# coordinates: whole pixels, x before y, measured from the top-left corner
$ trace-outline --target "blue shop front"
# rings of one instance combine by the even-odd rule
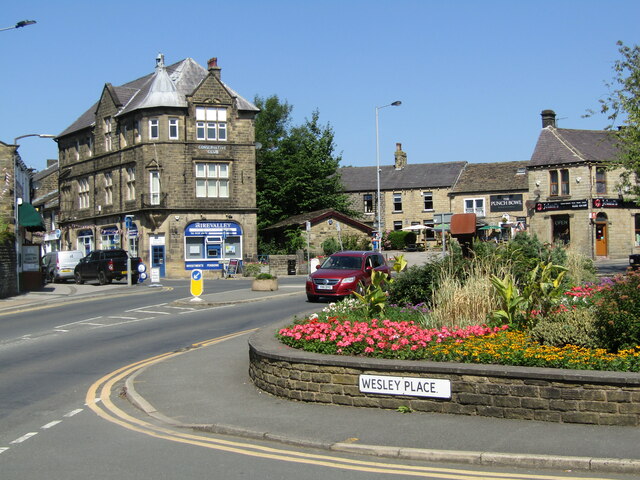
[[[187,224],[184,233],[185,270],[192,270],[197,269],[204,270],[222,270],[232,260],[242,260],[242,227],[236,222],[199,221]]]

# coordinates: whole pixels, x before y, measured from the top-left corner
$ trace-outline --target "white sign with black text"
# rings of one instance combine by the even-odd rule
[[[451,384],[450,380],[442,379],[431,379],[412,377],[380,376],[376,375],[363,375],[359,375],[359,388],[361,393],[368,393],[392,395],[417,396],[425,397],[446,398],[451,398]]]

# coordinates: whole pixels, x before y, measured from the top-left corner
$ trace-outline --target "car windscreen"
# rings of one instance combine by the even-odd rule
[[[328,258],[327,258],[320,268],[325,269],[333,269],[354,270],[361,269],[362,265],[362,257],[338,256],[333,256]]]

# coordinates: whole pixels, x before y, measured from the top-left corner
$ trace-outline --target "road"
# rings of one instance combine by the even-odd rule
[[[481,474],[468,466],[437,465],[410,465],[402,461],[366,459],[227,437],[178,431],[152,422],[118,395],[118,382],[107,389],[102,389],[120,368],[166,353],[188,348],[196,343],[267,325],[283,318],[289,318],[310,308],[303,294],[259,302],[181,311],[170,304],[173,300],[188,296],[186,282],[178,282],[170,289],[151,289],[143,295],[111,295],[105,298],[68,302],[62,306],[30,307],[19,313],[0,316],[0,479],[48,479],[125,478],[148,479],[205,478],[326,479],[328,475],[343,479],[395,478],[399,476],[444,479],[517,478],[503,469],[483,469]],[[222,299],[226,289],[247,288],[247,284],[238,281],[216,284]],[[546,478],[594,478],[599,476],[543,473]],[[528,472],[523,478],[534,478],[534,472]],[[605,478],[629,478],[607,474]]]

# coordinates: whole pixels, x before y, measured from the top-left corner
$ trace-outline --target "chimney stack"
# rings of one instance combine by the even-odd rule
[[[221,69],[217,64],[217,57],[211,57],[213,58],[209,59],[207,63],[209,72],[210,72],[218,79],[222,78],[221,77]]]
[[[400,170],[404,168],[407,164],[407,155],[406,153],[402,151],[402,147],[401,143],[396,143],[395,162],[395,168],[396,170]]]
[[[552,110],[544,110],[541,112],[542,122],[542,128],[546,128],[547,126],[551,126],[555,128],[556,128],[556,113]]]

